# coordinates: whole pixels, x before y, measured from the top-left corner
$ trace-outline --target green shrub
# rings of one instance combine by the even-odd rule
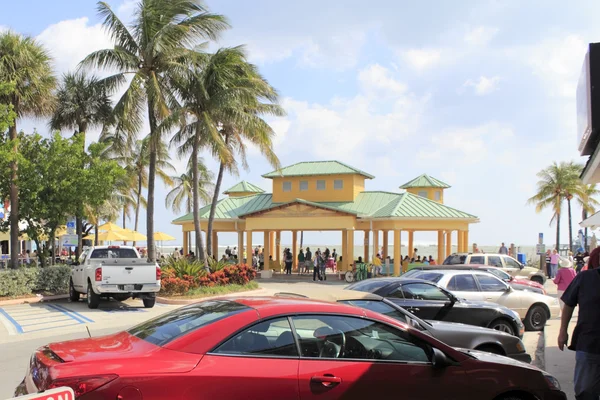
[[[182,279],[186,276],[201,276],[206,274],[203,263],[202,265],[199,261],[191,261],[187,259],[183,258],[176,259],[170,256],[164,268],[168,270],[172,271],[174,276]]]
[[[0,296],[7,296],[11,297],[18,296],[27,295],[37,291],[48,292],[57,294],[66,293],[68,290],[68,283],[71,272],[71,268],[67,266],[52,266],[43,269],[39,268],[23,267],[16,269],[11,269],[4,271],[0,271]]]

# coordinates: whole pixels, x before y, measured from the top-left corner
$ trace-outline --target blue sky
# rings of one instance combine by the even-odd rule
[[[569,160],[586,161],[577,155],[575,100],[576,85],[587,43],[600,40],[600,29],[595,19],[600,6],[594,1],[577,2],[577,8],[560,1],[502,1],[420,2],[376,0],[367,3],[351,0],[286,2],[271,0],[224,0],[206,2],[211,11],[227,15],[233,27],[218,42],[217,46],[247,45],[251,62],[256,63],[269,81],[280,91],[288,116],[271,121],[277,133],[276,149],[283,165],[305,160],[337,159],[376,175],[376,179],[367,182],[367,190],[396,190],[401,184],[425,172],[452,185],[445,195],[446,204],[479,216],[482,222],[471,228],[470,241],[490,245],[506,242],[524,245],[536,243],[538,232],[544,232],[549,244],[555,228],[549,226],[550,212],[538,214],[525,201],[535,192],[536,172],[554,161]],[[90,51],[111,46],[99,23],[93,1],[58,0],[0,1],[3,12],[0,26],[37,37],[53,54],[58,75],[74,67]],[[249,156],[250,170],[224,179],[224,189],[245,178],[269,191],[271,182],[260,177],[271,169],[254,149]],[[176,216],[161,203],[168,190],[159,185],[155,229],[181,237],[178,229],[169,223]],[[339,235],[327,233],[306,234],[306,243],[340,243]],[[107,1],[124,19],[128,19],[135,1]],[[20,121],[20,128],[47,132],[45,121]],[[423,233],[414,238],[418,242],[433,242],[436,235]],[[236,241],[232,235],[223,235],[220,243]],[[175,160],[175,164],[181,173],[186,162]],[[579,222],[580,209],[574,208],[575,222]],[[565,217],[562,241],[567,241],[566,222]],[[216,163],[207,157],[208,166],[216,170]],[[92,141],[99,132],[89,133]],[[138,230],[145,232],[144,220]]]

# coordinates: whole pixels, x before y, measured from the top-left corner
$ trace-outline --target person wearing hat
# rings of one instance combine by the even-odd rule
[[[576,362],[574,374],[574,388],[576,400],[597,400],[600,395],[600,340],[597,340],[600,336],[600,303],[600,268],[600,248],[595,248],[590,254],[588,262],[588,270],[579,272],[560,298],[564,304],[561,317],[561,325],[557,340],[559,349],[563,351],[568,342],[568,326],[573,314],[574,308],[579,307],[577,322],[573,332],[569,349],[576,352]]]

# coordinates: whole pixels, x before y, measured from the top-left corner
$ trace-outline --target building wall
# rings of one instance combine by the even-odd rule
[[[359,175],[329,175],[273,178],[273,202],[278,203],[284,203],[299,198],[310,201],[321,202],[334,202],[353,201],[358,193],[364,190],[364,177]],[[317,181],[325,181],[325,190],[317,190]],[[340,189],[334,189],[334,181],[341,180],[344,186]],[[305,191],[300,191],[300,182],[307,182],[309,188]],[[291,191],[284,191],[284,182],[291,184]]]
[[[421,192],[425,192],[427,195],[426,197],[431,200],[436,201],[442,204],[444,203],[443,199],[444,193],[444,189],[440,188],[420,187],[422,188],[411,188],[407,189],[406,188],[407,192],[417,195],[420,195]],[[435,193],[439,191],[439,200],[435,198]]]

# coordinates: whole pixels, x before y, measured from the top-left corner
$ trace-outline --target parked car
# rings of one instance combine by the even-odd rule
[[[505,357],[484,352],[455,349],[395,319],[354,306],[304,299],[272,298],[234,298],[203,301],[171,311],[124,332],[107,336],[50,344],[39,349],[33,355],[25,378],[15,394],[34,393],[58,386],[71,386],[79,399],[113,399],[118,398],[173,399],[309,399],[386,398],[399,391],[407,399],[439,399],[442,392],[444,399],[498,399],[527,400],[534,398],[545,400],[566,400],[557,379],[536,367]]]
[[[510,256],[502,254],[490,254],[478,253],[474,254],[470,253],[456,253],[452,254],[444,260],[443,265],[471,264],[472,265],[488,265],[501,268],[514,277],[524,277],[543,285],[546,280],[546,276],[540,269],[526,266]]]
[[[515,278],[500,268],[486,265],[460,265],[438,266],[424,265],[415,267],[401,276],[406,277],[413,277],[421,270],[436,270],[446,268],[458,270],[483,270],[493,274],[511,286],[514,290],[525,290],[546,295],[547,293],[543,285],[531,280],[522,278]]]
[[[94,246],[84,251],[78,262],[71,264],[71,276],[69,284],[69,296],[71,301],[78,301],[81,294],[86,294],[88,307],[92,309],[98,308],[102,297],[112,297],[119,301],[123,301],[129,298],[141,298],[145,308],[151,308],[155,305],[156,295],[161,286],[161,270],[158,264],[141,258],[135,247],[127,246]]]
[[[434,283],[422,279],[402,278],[376,278],[360,281],[348,286],[346,290],[355,290],[372,293],[384,297],[422,319],[461,323],[499,330],[521,338],[524,334],[525,328],[518,314],[514,311],[494,303],[479,301],[471,301],[458,297]]]
[[[442,287],[459,297],[474,301],[487,301],[500,304],[517,312],[524,323],[526,330],[533,331],[538,331],[543,329],[548,319],[558,317],[560,311],[558,298],[526,291],[515,290],[494,275],[487,272],[471,270],[438,269],[431,271],[422,271],[412,277],[416,279],[432,280]]]
[[[294,291],[294,293],[276,293],[276,297],[305,297],[320,300],[348,304],[374,311],[400,321],[453,347],[484,351],[509,357],[527,363],[531,363],[531,357],[526,351],[523,342],[517,337],[501,331],[464,324],[439,321],[425,321],[383,297],[370,293],[351,290],[341,290],[324,292],[317,289]]]

